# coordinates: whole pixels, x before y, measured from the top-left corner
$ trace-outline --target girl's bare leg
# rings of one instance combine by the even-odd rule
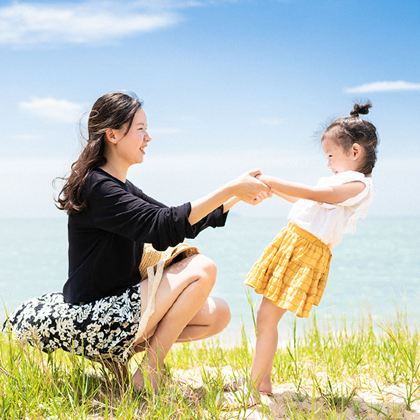
[[[161,283],[156,294],[156,308],[148,323],[144,337],[151,337],[148,341],[143,366],[152,387],[156,392],[158,385],[159,375],[158,371],[163,365],[163,361],[172,344],[176,342],[188,325],[197,315],[200,320],[199,312],[205,304],[216,279],[216,268],[213,262],[203,255],[195,255],[174,264],[164,271]],[[134,385],[139,388],[143,388],[143,374],[139,368],[133,376]],[[142,288],[142,302],[147,301],[147,282]],[[192,329],[191,334],[187,331],[188,337],[195,336]],[[199,329],[204,325],[198,325]]]
[[[278,307],[269,300],[263,297],[257,313],[257,334],[256,345],[252,364],[251,379],[257,390],[263,393],[272,393],[271,374],[274,358],[278,343],[278,330],[277,332],[278,323],[286,310]]]

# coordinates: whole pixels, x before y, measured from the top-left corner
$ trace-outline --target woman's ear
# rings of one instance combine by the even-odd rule
[[[109,128],[108,127],[105,131],[105,136],[106,140],[114,144],[116,144],[117,143],[113,129]]]

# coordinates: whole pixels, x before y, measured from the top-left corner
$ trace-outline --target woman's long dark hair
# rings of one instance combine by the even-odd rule
[[[71,171],[68,177],[61,178],[65,183],[56,200],[56,207],[67,212],[67,214],[74,214],[83,210],[87,206],[82,195],[82,190],[87,177],[91,169],[104,165],[107,161],[105,155],[105,133],[107,128],[117,129],[121,128],[125,123],[129,123],[126,132],[130,129],[135,113],[141,108],[142,104],[135,95],[119,92],[115,92],[106,94],[97,99],[93,106],[88,119],[88,134],[87,143],[84,148],[79,157],[71,166]]]

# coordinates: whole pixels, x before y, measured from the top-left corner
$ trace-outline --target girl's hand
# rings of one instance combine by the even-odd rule
[[[187,221],[192,225],[195,224],[202,219],[219,206],[223,204],[223,211],[225,212],[229,210],[238,200],[242,200],[252,204],[258,203],[260,199],[254,200],[261,193],[268,193],[270,189],[263,183],[256,178],[256,176],[261,174],[261,170],[255,169],[248,172],[236,179],[230,182],[217,190],[191,202],[191,211]]]
[[[270,193],[270,188],[262,182],[255,177],[262,172],[257,169],[248,172],[234,180],[231,184],[232,187],[236,196],[247,203],[254,204],[254,199],[261,193]]]
[[[273,177],[267,176],[269,175],[264,175],[261,173],[257,175],[256,174],[257,179],[258,179],[262,182],[266,184],[267,186],[271,188],[270,182],[272,178]]]
[[[258,177],[262,175],[262,173],[260,169],[254,169],[247,172],[247,173],[252,176],[254,177]]]

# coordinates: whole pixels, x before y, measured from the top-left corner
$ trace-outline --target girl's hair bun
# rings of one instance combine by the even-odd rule
[[[373,105],[369,102],[368,102],[364,104],[357,104],[359,103],[354,104],[352,111],[351,110],[350,115],[351,117],[355,117],[357,118],[361,114],[365,115],[369,113],[369,110],[372,106]]]

